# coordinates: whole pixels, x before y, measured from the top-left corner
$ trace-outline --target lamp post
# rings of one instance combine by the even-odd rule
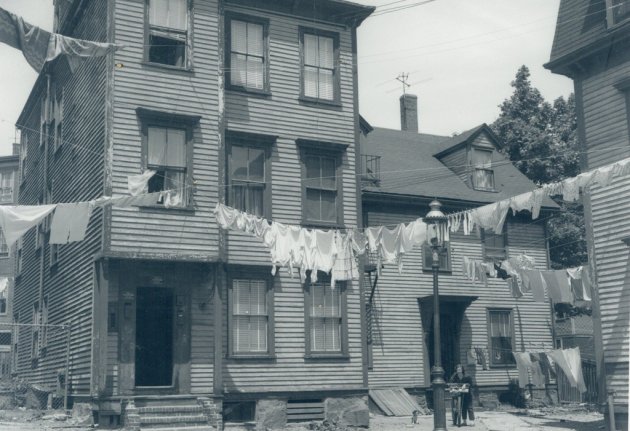
[[[446,431],[445,392],[446,383],[444,379],[444,372],[441,362],[440,312],[439,303],[439,290],[438,283],[439,261],[439,256],[444,245],[442,235],[438,235],[431,239],[432,261],[433,287],[434,322],[433,326],[434,336],[434,365],[431,370],[433,397],[434,423],[434,431]],[[437,232],[446,228],[447,217],[440,209],[442,205],[439,201],[433,200],[429,205],[431,209],[424,218],[425,224],[434,226]]]

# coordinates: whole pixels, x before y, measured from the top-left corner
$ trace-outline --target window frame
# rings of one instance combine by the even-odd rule
[[[144,37],[143,64],[152,66],[180,71],[193,71],[193,31],[194,25],[192,0],[186,0],[187,11],[186,26],[187,24],[186,35],[186,39],[184,45],[184,66],[179,66],[156,62],[150,60],[150,50],[151,46],[150,41],[152,27],[150,23],[150,4],[151,0],[144,0]],[[158,28],[167,33],[171,32],[178,33],[183,33],[182,31],[171,28],[163,27]]]
[[[448,266],[445,268],[439,267],[438,272],[442,274],[452,274],[452,258],[451,245],[450,241],[445,242],[446,253]],[[423,272],[432,272],[432,265],[427,266],[427,262],[426,253],[431,253],[431,259],[432,255],[431,245],[426,241],[422,246],[422,268]]]
[[[313,227],[329,227],[344,228],[344,203],[343,184],[344,154],[347,148],[346,144],[336,144],[298,139],[296,142],[300,150],[301,182],[302,225]],[[308,156],[313,156],[326,157],[335,159],[336,193],[336,220],[332,221],[312,220],[308,218],[306,208],[307,200],[306,189],[307,179],[306,175],[307,171],[306,160]]]
[[[496,184],[494,176],[494,170],[492,167],[492,157],[494,153],[494,148],[487,147],[483,146],[473,145],[472,144],[470,152],[471,185],[473,189],[479,191],[492,192],[496,192]],[[490,153],[491,167],[490,169],[484,168],[477,168],[474,164],[474,155],[475,151],[485,152]],[[476,171],[483,171],[491,173],[491,180],[492,184],[491,187],[482,187],[477,185],[476,180]]]
[[[230,11],[225,11],[225,51],[226,79],[225,83],[226,89],[267,96],[271,95],[270,82],[270,61],[269,38],[269,26],[270,20],[266,18],[243,14]],[[261,25],[263,30],[263,89],[258,89],[232,83],[231,44],[232,39],[231,24],[232,20]]]
[[[272,216],[272,189],[271,185],[272,181],[272,148],[277,138],[276,136],[231,131],[227,130],[225,135],[226,143],[226,181],[228,188],[226,195],[228,204],[236,208],[234,201],[231,173],[232,161],[232,149],[234,146],[241,147],[249,147],[263,150],[265,155],[264,169],[265,169],[264,177],[263,206],[262,217],[270,219]]]
[[[140,122],[141,140],[141,168],[144,172],[148,167],[148,131],[149,127],[173,128],[185,129],[186,133],[186,166],[184,186],[185,195],[181,198],[186,200],[179,206],[174,206],[167,208],[160,203],[154,205],[142,206],[142,208],[159,209],[167,211],[194,211],[194,192],[193,185],[194,165],[195,129],[198,127],[201,117],[181,114],[171,114],[159,111],[150,110],[145,108],[137,108],[136,111]]]
[[[611,30],[622,25],[630,20],[630,9],[627,15],[619,21],[615,23],[615,18],[614,11],[617,7],[625,5],[623,1],[619,4],[616,5],[612,3],[616,0],[606,0],[606,17],[607,29]]]
[[[489,363],[488,361],[489,368],[494,369],[516,368],[516,363],[515,359],[512,363],[507,364],[507,363],[500,364],[494,363],[493,358],[491,323],[491,317],[492,313],[509,313],[512,350],[513,352],[515,347],[516,335],[514,321],[514,314],[512,308],[490,307],[486,309],[486,325],[488,341],[488,349]]]
[[[497,234],[493,232],[489,232],[485,229],[480,229],[481,240],[482,248],[482,256],[484,261],[490,261],[494,262],[498,260],[505,260],[509,258],[508,235],[508,228],[507,230],[508,223],[506,222],[503,227],[503,230],[501,234]],[[502,236],[504,243],[504,256],[492,255],[488,255],[488,248],[486,244],[486,238],[489,236],[498,237]],[[489,247],[492,249],[497,249],[499,248],[493,247]]]
[[[0,316],[6,316],[8,313],[8,298],[5,296],[0,296],[0,304],[5,303],[4,304],[4,310],[3,312],[2,309],[3,307],[0,305]]]
[[[340,75],[341,71],[340,64],[340,36],[338,32],[330,31],[309,27],[299,26],[298,30],[299,38],[300,70],[300,92],[299,101],[320,105],[341,106],[341,92]],[[305,72],[304,34],[306,34],[317,36],[332,38],[333,42],[333,97],[331,100],[308,96],[305,95]]]
[[[32,305],[32,316],[31,347],[31,356],[30,354],[32,360],[37,360],[40,355],[40,329],[41,315],[40,300],[35,300]]]
[[[304,306],[305,350],[305,359],[349,359],[348,340],[348,313],[347,296],[348,284],[343,281],[337,281],[334,289],[339,291],[340,295],[340,312],[341,316],[340,335],[340,349],[338,352],[326,351],[313,351],[311,347],[311,321],[310,310],[312,306],[312,291],[313,285],[309,277],[304,284]],[[330,276],[323,276],[320,272],[318,279],[317,285],[321,284],[330,287]]]
[[[56,153],[63,145],[63,120],[64,102],[65,96],[63,87],[62,89],[54,94],[53,113],[54,134],[53,143],[53,153]]]
[[[228,346],[227,357],[230,359],[275,359],[275,329],[274,318],[275,314],[274,291],[274,280],[269,272],[267,267],[259,267],[241,266],[238,265],[229,267],[227,280],[228,298],[228,310],[227,314],[228,320]],[[233,284],[235,280],[251,280],[264,281],[267,289],[266,296],[267,318],[267,352],[236,352],[234,348],[234,320],[233,311],[234,301]]]

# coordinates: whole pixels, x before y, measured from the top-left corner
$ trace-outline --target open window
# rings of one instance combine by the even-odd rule
[[[148,14],[148,30],[146,59],[148,62],[181,68],[188,68],[189,56],[188,52],[189,38],[189,9],[188,0],[147,0]]]
[[[515,365],[515,361],[512,352],[514,349],[514,328],[512,310],[508,309],[489,309],[487,314],[488,324],[489,351],[490,353],[490,365],[496,367],[511,367]]]

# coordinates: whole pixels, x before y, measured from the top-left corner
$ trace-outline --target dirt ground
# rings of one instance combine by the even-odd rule
[[[462,430],[493,431],[565,431],[569,430],[584,431],[595,431],[604,430],[604,420],[601,414],[580,409],[556,408],[551,409],[537,410],[522,410],[517,409],[500,411],[486,411],[476,412],[476,420],[474,426],[462,427]],[[34,410],[0,410],[0,431],[86,431],[96,429],[89,426],[78,426],[72,418],[61,420],[63,416],[57,412],[46,412]],[[388,417],[377,415],[371,415],[370,422],[370,430],[379,431],[401,431],[405,430],[424,431],[429,431],[433,429],[433,416],[421,416],[417,424],[411,424],[411,417]],[[295,431],[304,431],[313,429],[313,427],[297,425],[287,426],[286,430]],[[450,430],[457,429],[448,422],[447,425]]]

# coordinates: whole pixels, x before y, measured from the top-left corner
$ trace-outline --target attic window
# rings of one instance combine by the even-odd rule
[[[626,0],[606,0],[606,6],[608,27],[611,28],[621,23],[630,19],[630,3]]]
[[[494,172],[492,169],[492,150],[488,150],[479,148],[472,148],[472,165],[473,169],[472,176],[472,180],[473,188],[477,190],[492,191],[495,189],[494,178]]]

